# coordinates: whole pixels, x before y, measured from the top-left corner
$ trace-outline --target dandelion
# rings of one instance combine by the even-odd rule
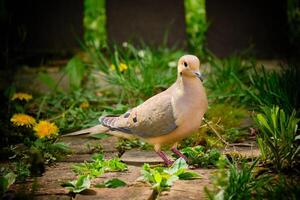
[[[31,116],[25,114],[19,113],[18,114],[14,114],[10,120],[15,126],[23,126],[28,127],[30,128],[36,124],[36,120]]]
[[[36,133],[37,137],[41,138],[55,136],[57,135],[59,130],[57,126],[53,123],[49,122],[45,120],[41,120],[38,124],[33,127],[35,128],[33,128]]]
[[[128,66],[124,63],[120,63],[119,68],[120,72],[126,71],[128,68]]]
[[[28,101],[32,99],[32,95],[25,93],[15,93],[11,99],[13,101],[17,99],[18,100],[23,100]]]
[[[90,105],[89,102],[85,101],[86,102],[82,102],[79,107],[82,109],[86,109],[89,108]]]

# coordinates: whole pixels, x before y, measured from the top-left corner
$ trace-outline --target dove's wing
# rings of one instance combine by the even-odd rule
[[[154,137],[163,135],[167,134],[176,129],[177,125],[176,126],[172,103],[172,98],[169,92],[165,91],[149,99],[142,104],[135,108],[118,117],[111,117],[109,116],[100,118],[101,124],[113,130],[121,131],[122,132],[136,135],[145,138],[150,137]]]

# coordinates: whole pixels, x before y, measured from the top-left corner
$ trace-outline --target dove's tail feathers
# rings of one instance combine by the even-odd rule
[[[109,128],[110,131],[117,131],[122,132],[128,134],[132,134],[131,130],[129,128],[125,127],[120,127],[116,125],[119,123],[117,123],[120,118],[115,116],[103,116],[105,117],[100,117],[99,120],[102,125],[108,128]]]
[[[96,126],[89,128],[77,131],[63,135],[61,136],[64,137],[73,136],[77,136],[82,135],[80,136],[87,135],[91,135],[100,133],[104,133],[108,131],[109,129],[107,127],[100,125],[96,125]]]

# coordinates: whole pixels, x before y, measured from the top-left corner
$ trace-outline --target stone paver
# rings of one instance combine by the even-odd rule
[[[117,141],[118,143],[118,138],[113,136],[103,139],[96,139],[89,137],[81,137],[77,136],[77,138],[75,137],[64,137],[60,139],[63,142],[69,145],[72,150],[75,154],[87,154],[97,152],[102,147],[104,152],[117,152],[117,149],[115,148]]]
[[[141,176],[140,170],[141,171],[140,167],[128,165],[128,170],[123,172],[109,172],[105,173],[99,177],[98,177],[93,180],[92,179],[92,184],[94,185],[98,183],[102,183],[107,180],[114,178],[117,178],[122,180],[128,184],[126,185],[131,185],[136,184],[137,179]]]
[[[260,152],[257,146],[250,147],[244,146],[231,146],[233,147],[229,147],[223,150],[222,152],[227,154],[231,154],[232,156],[236,156],[248,159],[251,159],[256,158],[260,156]]]
[[[67,156],[62,160],[59,162],[68,162],[81,163],[85,161],[91,161],[92,154],[72,154]],[[104,154],[104,158],[106,159],[110,159],[114,157],[118,157],[118,153],[116,152],[107,152]]]
[[[202,179],[188,180],[180,180],[176,181],[169,191],[165,191],[160,194],[158,198],[160,200],[174,200],[172,199],[181,200],[193,200],[206,199],[206,198],[204,190],[205,185],[207,188],[211,184],[210,179],[210,174],[216,170],[210,169],[196,169],[192,171],[194,171],[202,175]]]
[[[163,162],[161,158],[154,152],[156,151],[143,151],[134,149],[132,150],[127,151],[121,156],[121,160],[126,163],[128,164],[137,165],[141,165],[145,163],[154,164],[158,164]]]
[[[34,198],[34,200],[70,200],[72,199],[71,195],[36,195]]]
[[[72,171],[71,166],[75,164],[76,163],[57,163],[53,166],[48,167],[47,166],[46,171],[43,175],[44,176],[38,177],[36,179],[36,183],[34,180],[23,183],[13,185],[12,189],[18,191],[25,191],[29,192],[33,190],[34,190],[36,195],[66,195],[68,194],[68,190],[62,187],[61,184],[67,181],[72,180],[76,178],[76,174]]]
[[[76,195],[75,200],[97,200],[101,199],[114,200],[127,200],[125,199],[132,200],[151,200],[152,198],[153,192],[151,188],[146,186],[142,186],[140,187],[124,187],[112,189],[108,188],[95,189],[93,194],[91,195],[86,195],[80,194]]]

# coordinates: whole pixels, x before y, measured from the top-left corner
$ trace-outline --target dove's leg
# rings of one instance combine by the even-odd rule
[[[163,160],[166,166],[169,166],[173,164],[173,161],[169,160],[166,154],[162,151],[157,151],[157,153]]]
[[[174,153],[185,160],[187,163],[188,161],[187,157],[180,152],[177,148],[177,143],[175,143],[171,150],[172,150],[173,154]]]
[[[154,148],[156,152],[163,160],[165,164],[165,165],[169,166],[173,164],[173,161],[169,160],[166,154],[162,151],[161,152],[160,145],[155,145]]]

